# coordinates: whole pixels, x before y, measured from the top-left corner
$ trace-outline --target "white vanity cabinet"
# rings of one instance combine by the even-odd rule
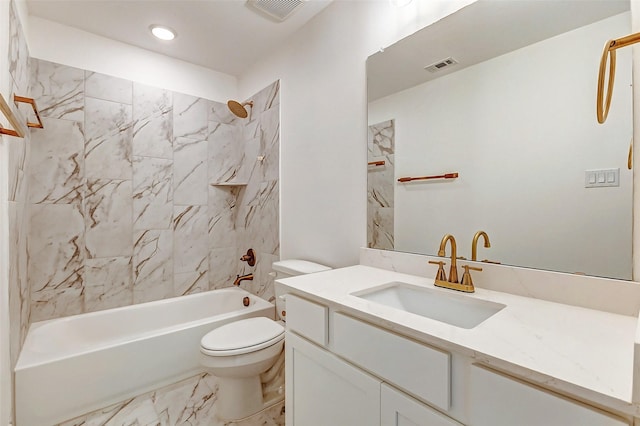
[[[286,356],[287,370],[286,399],[287,403],[286,418],[286,425],[311,426],[327,426],[331,425],[368,426],[380,424],[380,389],[381,381],[344,362],[334,355],[299,337],[291,332],[286,333]]]
[[[387,381],[424,397],[446,410],[450,403],[450,363],[449,354],[388,332],[342,314],[333,313],[334,332],[330,337],[328,310],[318,304],[296,296],[287,295],[286,376],[287,426],[374,426],[379,425],[416,426],[448,426],[461,425],[442,414],[385,383]]]
[[[423,404],[407,395],[383,383],[381,389],[381,411],[380,426],[461,426],[461,424]]]
[[[545,390],[473,363],[471,358],[451,353],[411,339],[297,296],[287,295],[286,373],[286,425],[291,426],[458,426],[465,424],[473,426],[629,426],[630,421],[563,396]]]
[[[528,426],[562,426],[569,425],[592,426],[628,426],[629,422],[597,409],[584,405],[572,400],[546,391],[509,377],[474,364],[471,368],[470,383],[470,420],[472,425],[479,426],[511,425]]]

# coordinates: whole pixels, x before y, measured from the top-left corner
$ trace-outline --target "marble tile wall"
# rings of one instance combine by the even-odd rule
[[[41,109],[46,129],[33,131],[33,165],[30,169],[28,269],[31,292],[31,322],[161,299],[230,286],[237,274],[255,272],[254,282],[244,282],[242,286],[268,299],[273,297],[273,281],[268,275],[271,262],[279,258],[278,208],[279,86],[277,82],[255,95],[250,117],[243,120],[232,115],[224,104],[41,60],[31,60],[31,89]],[[258,252],[258,266],[249,268],[238,259],[251,246]]]
[[[201,374],[155,391],[139,396],[60,424],[55,426],[106,426],[137,425],[170,426],[179,425],[202,426],[284,426],[284,401],[266,409],[254,415],[239,421],[226,422],[219,419],[216,415],[216,406],[218,385],[215,377],[205,374]]]
[[[384,161],[385,165],[368,165],[368,196],[367,235],[369,248],[393,250],[394,246],[394,160],[395,140],[394,119],[368,126],[368,162]]]
[[[6,144],[9,185],[7,205],[9,216],[9,305],[11,362],[14,367],[28,328],[30,312],[29,291],[27,276],[27,240],[29,221],[25,219],[27,215],[28,172],[31,162],[31,138],[28,130],[25,138],[2,136],[0,143]],[[15,8],[15,4],[11,0],[9,8],[9,52],[8,57],[9,71],[12,81],[12,92],[7,100],[8,104],[13,107],[11,100],[14,94],[29,97],[29,54],[22,26]],[[29,109],[14,107],[14,111],[21,121],[25,121]]]

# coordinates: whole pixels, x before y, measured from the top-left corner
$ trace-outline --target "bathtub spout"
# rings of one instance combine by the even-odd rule
[[[254,278],[252,273],[247,274],[242,276],[238,275],[237,276],[233,283],[234,286],[239,286],[242,281],[247,280],[253,280],[253,278]]]

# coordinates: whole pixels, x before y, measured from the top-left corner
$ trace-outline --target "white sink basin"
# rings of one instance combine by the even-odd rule
[[[352,293],[353,295],[366,300],[449,324],[455,326],[467,329],[473,328],[501,310],[507,305],[473,298],[465,295],[447,292],[452,290],[436,290],[399,282],[392,282],[374,288]]]

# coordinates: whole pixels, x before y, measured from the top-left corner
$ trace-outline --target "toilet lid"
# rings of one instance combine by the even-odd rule
[[[273,345],[284,338],[284,327],[278,323],[266,317],[257,317],[236,321],[222,326],[213,330],[204,336],[201,341],[201,348],[208,354],[220,356],[232,355],[251,352]]]

